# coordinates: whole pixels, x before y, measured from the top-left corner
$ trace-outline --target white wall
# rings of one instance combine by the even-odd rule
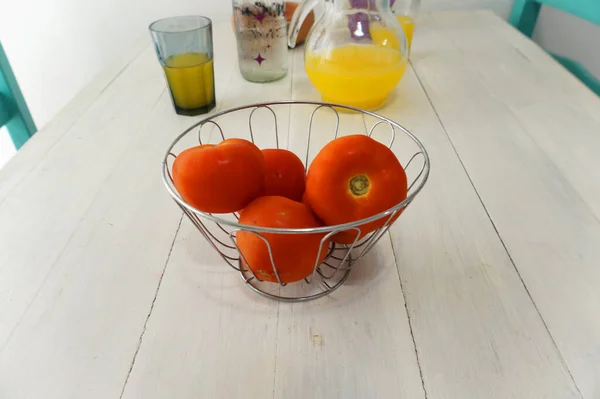
[[[113,60],[129,48],[130,44],[142,35],[148,35],[147,26],[151,21],[167,16],[191,14],[207,15],[214,20],[225,20],[231,13],[231,2],[226,0],[16,0],[0,0],[0,38],[38,128],[47,122],[88,82]]]
[[[580,62],[593,74],[600,79],[600,27],[591,23],[549,7],[543,7],[534,33],[534,39],[543,47],[551,52],[571,58]]]

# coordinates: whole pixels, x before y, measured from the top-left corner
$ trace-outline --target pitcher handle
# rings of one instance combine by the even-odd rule
[[[295,48],[297,42],[297,38],[300,30],[304,21],[309,14],[312,10],[321,0],[303,0],[296,9],[292,17],[288,33],[288,46],[291,48]]]

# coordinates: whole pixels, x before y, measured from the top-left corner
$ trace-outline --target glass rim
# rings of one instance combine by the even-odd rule
[[[148,28],[152,32],[164,34],[170,34],[187,33],[200,30],[204,30],[212,25],[212,20],[208,17],[197,15],[185,15],[181,16],[176,16],[163,18],[155,21],[150,24]],[[166,30],[156,29],[155,26],[156,24],[170,20],[187,19],[191,18],[203,22],[203,25],[193,28],[174,31],[172,30]]]

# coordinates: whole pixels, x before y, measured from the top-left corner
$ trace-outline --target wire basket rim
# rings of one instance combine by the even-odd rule
[[[259,233],[290,234],[310,234],[340,232],[357,228],[365,224],[370,223],[391,215],[409,204],[423,188],[428,179],[430,171],[430,160],[427,151],[421,142],[415,135],[399,124],[386,117],[373,112],[339,104],[315,101],[282,100],[277,101],[258,103],[232,108],[211,115],[194,124],[176,137],[167,150],[162,160],[162,180],[167,190],[176,202],[190,211],[208,220],[244,231]],[[415,179],[420,179],[413,191],[406,199],[394,206],[373,216],[348,223],[311,228],[283,228],[261,227],[242,224],[201,211],[187,203],[174,188],[174,184],[170,182],[168,157],[173,155],[171,151],[183,137],[193,130],[220,116],[251,108],[267,107],[273,105],[310,105],[341,108],[368,115],[386,122],[399,129],[413,140],[423,155],[424,163],[422,174]]]

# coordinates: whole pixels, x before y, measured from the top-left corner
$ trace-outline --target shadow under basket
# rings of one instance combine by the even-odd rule
[[[425,185],[430,167],[428,154],[420,141],[406,129],[397,123],[374,113],[346,106],[320,102],[280,101],[243,106],[217,113],[195,124],[177,137],[168,149],[162,162],[162,177],[167,190],[184,213],[214,249],[231,268],[238,272],[245,285],[257,293],[272,299],[288,302],[301,302],[320,298],[334,291],[344,283],[358,261],[369,252],[399,218],[394,218],[398,213],[403,212]],[[373,217],[346,224],[307,229],[265,228],[238,224],[239,214],[212,214],[199,211],[184,201],[175,188],[171,175],[172,162],[181,151],[198,144],[217,143],[227,138],[245,136],[261,148],[287,148],[304,157],[304,163],[308,169],[311,158],[328,142],[342,135],[357,133],[361,131],[391,148],[394,143],[402,142],[395,147],[397,156],[406,157],[406,162],[402,164],[407,174],[409,184],[407,198],[393,207]],[[256,235],[264,242],[270,252],[270,245],[264,234],[324,234],[322,244],[338,232],[351,231],[360,234],[360,226],[376,220],[385,220],[383,226],[351,244],[330,244],[324,261],[319,264],[317,255],[312,275],[301,281],[287,284],[280,282],[276,264],[272,261],[272,266],[279,283],[262,281],[248,268],[242,267],[246,260],[236,245],[236,234],[242,230]],[[270,135],[256,135],[257,131],[273,131]],[[329,131],[329,138],[322,134],[325,130]],[[285,134],[280,133],[282,126],[286,128]],[[224,132],[235,132],[231,136]]]

